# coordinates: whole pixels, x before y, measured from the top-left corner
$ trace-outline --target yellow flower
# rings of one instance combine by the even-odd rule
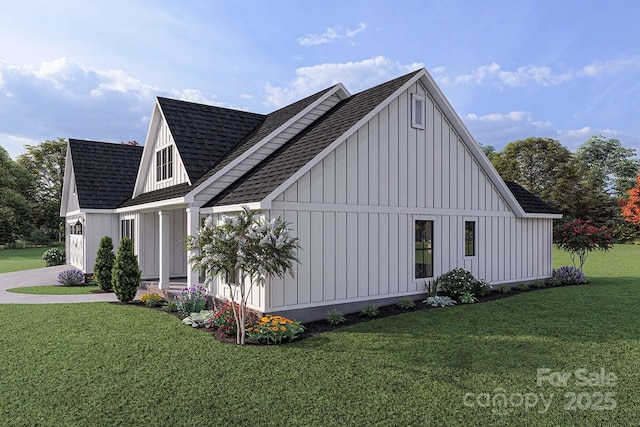
[[[281,326],[280,329],[280,330],[285,331],[286,329],[286,327],[285,326]]]
[[[278,327],[273,327],[272,330],[274,331],[278,331]]]
[[[269,320],[268,317],[263,317],[259,320],[262,322],[267,322]]]

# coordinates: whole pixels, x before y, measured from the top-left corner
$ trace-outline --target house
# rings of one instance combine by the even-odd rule
[[[237,212],[244,205],[261,210],[266,217],[280,217],[289,222],[301,245],[295,278],[272,279],[263,287],[254,289],[248,306],[262,312],[278,313],[303,320],[320,319],[333,307],[347,313],[367,304],[383,305],[403,296],[417,297],[425,293],[425,281],[461,266],[494,285],[548,278],[552,273],[552,221],[560,214],[516,184],[503,182],[425,68],[352,95],[341,83],[266,115],[161,98],[155,104],[144,148],[76,140],[69,140],[61,213],[68,225],[67,244],[69,263],[90,273],[101,235],[111,235],[116,245],[122,236],[132,237],[143,275],[164,287],[181,277],[191,287],[201,282],[197,272],[188,267],[182,241],[186,235],[195,235],[203,218]],[[229,290],[219,280],[210,285],[211,294],[224,298]]]

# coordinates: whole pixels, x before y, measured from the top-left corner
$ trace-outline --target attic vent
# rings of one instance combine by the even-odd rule
[[[417,94],[412,94],[412,127],[420,129],[425,129],[425,97]]]

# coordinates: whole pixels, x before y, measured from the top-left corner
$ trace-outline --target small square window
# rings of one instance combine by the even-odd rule
[[[413,93],[412,98],[412,110],[411,114],[412,118],[412,127],[420,129],[425,129],[425,97]]]

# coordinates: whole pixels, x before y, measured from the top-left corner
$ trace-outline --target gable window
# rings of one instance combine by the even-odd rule
[[[412,109],[411,113],[412,121],[412,127],[420,129],[425,129],[425,97],[417,94],[412,94]]]
[[[124,219],[122,220],[121,221],[121,230],[120,237],[123,238],[127,237],[133,240],[134,238],[134,219]]]
[[[160,150],[156,152],[156,181],[160,181],[168,179],[173,177],[173,146],[169,146]]]
[[[415,239],[414,243],[415,257],[415,278],[417,279],[433,277],[433,221],[423,220],[415,220]]]
[[[464,248],[466,258],[467,257],[472,257],[476,256],[476,221],[465,221]]]

